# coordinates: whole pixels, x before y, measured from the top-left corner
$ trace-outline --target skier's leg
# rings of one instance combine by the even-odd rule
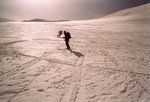
[[[69,42],[69,40],[65,40],[67,48],[68,49],[70,49]]]

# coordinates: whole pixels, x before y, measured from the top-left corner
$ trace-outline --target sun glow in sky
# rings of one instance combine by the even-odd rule
[[[8,0],[6,1],[10,1],[6,3],[7,7],[7,9],[10,13],[8,14],[13,13],[13,16],[12,14],[10,15],[14,17],[12,18],[16,18],[18,17],[23,19],[26,18],[49,18],[53,19],[56,18],[56,19],[60,17],[60,15],[62,15],[66,12],[64,2],[62,2],[59,0]],[[63,12],[62,14],[59,13]]]
[[[80,12],[84,13],[84,7],[80,6],[83,4],[79,4],[82,2],[80,1],[84,2],[85,0],[54,0],[6,0],[8,1],[7,4],[5,0],[5,2],[7,5],[7,11],[9,12],[5,12],[10,15],[12,16],[9,18],[22,19],[28,19],[37,18],[50,19],[54,20],[61,19],[66,20],[71,19],[79,15],[80,17]]]
[[[38,9],[42,9],[44,6],[44,8],[48,6],[50,7],[53,6],[54,8],[53,4],[54,6],[57,2],[58,4],[58,0],[15,0],[13,1],[16,6],[18,6],[28,9],[29,8],[33,8],[31,10],[35,8]]]
[[[98,18],[106,15],[118,10],[123,9],[127,7],[134,6],[134,5],[150,1],[148,0],[1,0],[0,3],[0,17],[1,15],[7,18],[18,19],[29,19],[40,18],[52,20],[62,19],[63,20],[82,19],[87,19]]]
[[[38,4],[45,4],[49,2],[49,1],[54,2],[56,1],[54,0],[18,0],[18,2],[21,1],[19,2],[25,3]]]
[[[34,5],[39,4],[44,4],[57,2],[60,0],[12,0],[9,2],[14,2],[20,4],[36,4]]]

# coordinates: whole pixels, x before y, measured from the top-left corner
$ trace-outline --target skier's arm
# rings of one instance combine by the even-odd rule
[[[62,31],[57,32],[60,33],[56,36],[59,37],[62,35]]]
[[[58,37],[61,38],[65,39],[65,37]]]

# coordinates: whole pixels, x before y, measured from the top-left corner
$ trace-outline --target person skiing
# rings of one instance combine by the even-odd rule
[[[71,37],[71,36],[70,32],[64,31],[64,37],[61,38],[64,38],[66,46],[68,50],[71,50],[69,43],[69,41]],[[61,36],[63,32],[61,31],[59,31],[59,33],[57,37],[60,37]]]
[[[64,31],[64,33],[65,37],[64,37],[66,45],[68,50],[70,50],[70,48],[69,41],[71,37],[70,32],[68,32]]]

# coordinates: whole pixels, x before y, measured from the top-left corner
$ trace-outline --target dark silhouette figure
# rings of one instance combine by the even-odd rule
[[[69,32],[64,31],[64,36],[66,37],[64,37],[66,45],[68,50],[70,50],[69,39],[70,41],[71,36]]]
[[[69,41],[71,37],[70,32],[65,32],[67,31],[62,32],[64,31],[60,31],[57,33],[60,33],[56,36],[62,38],[65,40],[65,43],[68,50],[71,50],[69,43]],[[60,36],[64,33],[64,37],[62,37]]]
[[[60,32],[59,30],[57,37],[60,37],[63,33],[62,29]]]

